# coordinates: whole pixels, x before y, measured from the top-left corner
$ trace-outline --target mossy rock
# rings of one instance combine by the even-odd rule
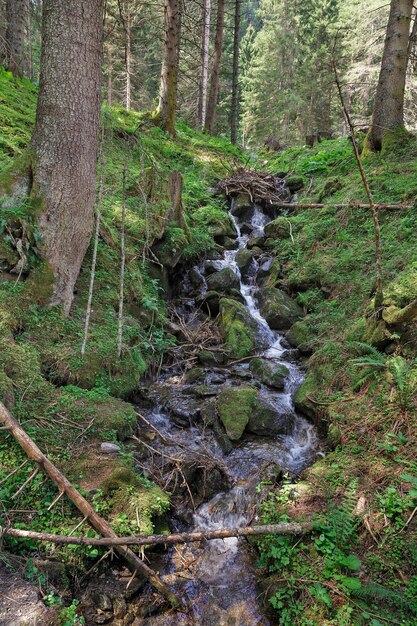
[[[289,371],[283,364],[274,365],[260,358],[256,358],[251,360],[249,368],[253,376],[258,380],[268,386],[282,390],[285,385],[285,378],[289,375]]]
[[[296,321],[290,328],[286,334],[286,338],[290,345],[296,348],[303,354],[307,354],[311,353],[312,349],[312,344],[313,336],[311,331],[309,327],[305,322],[301,321]]]
[[[115,436],[119,441],[123,441],[134,433],[137,422],[137,417],[133,405],[116,398],[109,397],[107,400],[97,403],[95,408],[97,413],[94,424],[95,428],[98,428],[103,439],[111,438]]]
[[[265,281],[263,286],[267,288],[271,287],[275,287],[280,281],[281,267],[281,263],[277,258],[273,258],[269,270],[268,275]]]
[[[289,239],[291,235],[291,224],[288,218],[283,217],[279,217],[274,220],[268,223],[264,228],[265,236],[269,238],[278,239]]]
[[[53,272],[47,264],[42,264],[41,266],[32,271],[24,285],[23,297],[29,306],[36,304],[42,307],[46,307],[51,300],[55,281]]]
[[[275,330],[283,330],[287,329],[296,321],[303,316],[303,312],[296,302],[292,299],[284,292],[275,288],[263,287],[258,292],[257,297],[259,304],[260,313],[266,320],[271,328]]]
[[[5,405],[7,409],[12,410],[15,402],[14,390],[13,385],[13,381],[2,371],[0,371],[0,399]]]
[[[239,440],[243,434],[248,423],[251,417],[254,405],[257,399],[257,391],[251,387],[241,387],[237,388],[223,388],[217,399],[217,408],[219,417],[225,428],[228,437],[233,441]]]
[[[235,259],[238,267],[242,274],[242,275],[246,275],[250,269],[253,264],[253,260],[256,255],[255,251],[245,248],[241,248],[238,252]]]
[[[309,374],[300,386],[296,392],[293,399],[294,405],[297,410],[310,419],[315,419],[316,415],[317,407],[310,399],[318,387],[317,383],[313,375]]]
[[[292,194],[300,190],[304,187],[304,180],[302,176],[292,175],[290,176],[286,176],[285,180],[286,185]]]
[[[252,206],[252,202],[249,194],[241,193],[232,199],[232,203],[231,210],[234,215],[241,216],[245,214]]]
[[[209,291],[214,291],[220,292],[225,294],[229,293],[233,289],[239,289],[240,285],[240,281],[237,275],[230,268],[226,267],[226,268],[212,274],[207,277],[207,286]]]
[[[216,366],[220,366],[224,364],[226,360],[225,354],[223,352],[201,351],[197,356],[199,363],[206,367]]]
[[[408,265],[406,269],[399,274],[395,280],[389,283],[384,290],[384,304],[386,307],[390,306],[394,306],[400,309],[406,306],[414,300],[417,296],[417,263],[415,262]]]
[[[244,306],[240,303],[230,299],[224,298],[220,300],[220,326],[229,355],[234,358],[243,358],[250,355],[256,349],[258,329],[256,324]]]
[[[172,269],[177,265],[181,258],[184,250],[188,243],[188,239],[186,233],[180,228],[168,228],[161,241],[153,246],[153,252],[164,267]]]
[[[322,190],[317,199],[317,203],[322,203],[324,199],[331,196],[335,193],[343,188],[343,185],[338,178],[330,178],[325,183]]]
[[[266,436],[270,437],[280,434],[289,434],[292,428],[294,420],[294,416],[288,411],[280,411],[272,404],[258,396],[253,403],[252,410],[246,429],[249,432],[258,436]]]

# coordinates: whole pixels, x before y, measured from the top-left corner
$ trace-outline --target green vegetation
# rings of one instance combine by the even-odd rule
[[[282,268],[278,287],[290,291],[307,313],[300,327],[289,332],[291,342],[306,342],[313,353],[308,362],[309,374],[295,397],[297,407],[318,422],[327,433],[330,451],[303,474],[310,489],[294,501],[285,497],[285,488],[273,491],[266,502],[267,520],[285,515],[301,520],[319,510],[328,523],[349,494],[349,510],[358,512],[351,539],[322,532],[300,542],[289,539],[274,539],[270,547],[261,543],[261,563],[272,572],[270,598],[280,624],[314,625],[319,624],[351,625],[410,624],[416,623],[417,601],[415,573],[417,562],[417,529],[415,520],[417,469],[415,453],[417,370],[417,319],[392,326],[385,312],[381,321],[373,315],[372,299],[375,286],[373,222],[369,212],[350,206],[337,210],[334,205],[366,200],[349,139],[323,141],[314,148],[300,147],[286,150],[269,158],[268,167],[272,172],[289,171],[305,179],[305,189],[299,193],[299,202],[325,202],[324,209],[295,210],[286,217],[292,228],[293,239],[276,239],[275,254]],[[416,181],[417,147],[415,139],[394,143],[381,155],[369,154],[364,159],[364,166],[376,201],[390,203],[410,202],[413,206],[406,210],[380,212],[385,306],[403,308],[416,298],[415,279],[417,250],[414,244],[417,210],[413,204],[417,191]],[[351,571],[345,557],[358,568]],[[344,554],[341,562],[339,548]]]
[[[0,392],[9,409],[35,441],[112,523],[116,531],[124,534],[153,531],[155,518],[163,531],[165,526],[161,517],[170,505],[168,495],[133,470],[133,459],[122,442],[134,432],[137,417],[127,398],[137,389],[143,373],[160,361],[162,352],[176,340],[167,332],[167,305],[163,290],[164,274],[146,259],[153,257],[148,248],[157,249],[159,240],[166,255],[176,256],[172,265],[214,247],[214,238],[219,227],[229,223],[224,200],[212,197],[208,189],[240,153],[226,142],[193,131],[180,122],[175,142],[152,123],[150,116],[126,111],[122,107],[102,111],[105,141],[105,186],[91,320],[85,356],[81,354],[91,261],[92,246],[84,261],[71,314],[66,320],[58,309],[47,309],[50,287],[50,271],[40,263],[39,240],[31,215],[31,205],[14,206],[12,197],[0,217],[0,334],[2,346],[0,357]],[[79,522],[78,512],[63,498],[54,510],[47,510],[57,494],[53,485],[39,473],[16,500],[11,497],[34,469],[30,463],[0,486],[0,498],[5,509],[13,508],[34,513],[14,513],[10,519],[15,526],[66,534]],[[0,178],[6,183],[16,158],[24,156],[31,135],[36,104],[36,88],[0,69]],[[125,168],[127,178],[125,309],[122,358],[118,360],[116,348],[119,283],[122,175]],[[179,169],[183,176],[184,230],[171,218],[168,190],[168,173]],[[26,458],[12,438],[3,433],[0,437],[0,482]],[[97,557],[97,549],[75,547],[56,551],[73,567],[87,569],[89,559]],[[118,442],[122,453],[114,455],[99,454],[102,441]],[[7,540],[9,547],[29,552],[35,548],[34,542]],[[20,241],[25,261],[20,266]],[[85,534],[85,527],[76,532]]]

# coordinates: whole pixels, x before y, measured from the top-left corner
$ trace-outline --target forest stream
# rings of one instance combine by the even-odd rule
[[[230,214],[236,229],[236,249],[225,251],[223,259],[205,261],[186,271],[177,299],[181,315],[187,324],[195,324],[197,305],[193,295],[193,277],[200,276],[202,289],[207,290],[207,276],[229,267],[238,278],[242,302],[256,324],[261,357],[272,366],[284,366],[285,377],[282,391],[258,382],[259,396],[268,408],[269,422],[257,433],[246,433],[236,444],[226,443],[209,419],[202,423],[200,415],[203,404],[207,407],[222,389],[254,384],[249,367],[250,359],[244,359],[227,367],[205,367],[197,372],[198,380],[191,382],[175,366],[147,389],[147,403],[136,407],[146,420],[139,423],[139,435],[145,439],[148,432],[155,453],[149,454],[144,466],[153,477],[158,472],[169,473],[169,461],[185,453],[191,459],[211,459],[211,468],[199,478],[212,497],[192,511],[192,504],[171,519],[171,528],[180,531],[203,530],[247,526],[256,519],[258,493],[257,484],[275,468],[295,477],[317,457],[319,446],[318,436],[313,425],[295,411],[292,397],[303,379],[303,370],[296,350],[291,349],[281,332],[272,330],[259,312],[256,295],[258,288],[255,280],[260,274],[262,260],[252,260],[245,272],[240,272],[236,259],[238,253],[252,237],[262,237],[265,224],[271,220],[257,204],[251,206],[243,228],[241,221],[233,214],[233,201]],[[230,538],[178,546],[170,550],[159,571],[165,580],[172,582],[192,611],[192,623],[204,625],[262,625],[270,623],[263,614],[258,601],[254,568],[255,557],[245,539]],[[188,624],[190,618],[165,615],[145,618],[143,624]]]

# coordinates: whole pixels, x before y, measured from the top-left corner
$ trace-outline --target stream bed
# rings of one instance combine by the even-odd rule
[[[319,450],[319,441],[314,426],[294,410],[293,396],[303,379],[303,371],[298,352],[289,346],[282,332],[271,329],[259,310],[257,295],[261,265],[269,262],[265,255],[253,255],[243,272],[239,267],[236,256],[249,242],[264,235],[264,227],[272,219],[258,206],[253,204],[246,213],[244,222],[236,217],[232,203],[230,215],[236,230],[234,248],[225,251],[223,258],[212,258],[186,271],[181,285],[177,290],[177,304],[185,324],[198,326],[200,312],[196,293],[207,293],[210,276],[228,268],[236,277],[235,297],[243,304],[257,330],[258,353],[270,367],[282,366],[285,373],[281,389],[254,380],[249,359],[240,359],[226,367],[217,364],[203,365],[184,373],[184,369],[174,367],[164,373],[146,389],[146,399],[136,407],[143,418],[139,424],[139,438],[143,441],[140,468],[152,478],[166,479],[166,489],[183,494],[174,501],[175,514],[169,523],[174,531],[204,530],[246,526],[257,520],[258,483],[266,477],[282,472],[294,477],[315,460]],[[160,575],[182,595],[191,609],[191,614],[187,616],[164,614],[144,618],[142,623],[151,625],[192,624],[207,626],[252,626],[270,624],[259,605],[254,564],[256,558],[245,539],[230,538],[176,546],[164,556],[159,568]],[[276,424],[257,432],[246,431],[238,440],[232,441],[226,436],[223,426],[213,415],[218,393],[227,388],[236,389],[253,384]],[[236,416],[242,407],[235,405]]]

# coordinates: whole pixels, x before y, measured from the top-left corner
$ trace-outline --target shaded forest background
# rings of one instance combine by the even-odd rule
[[[238,141],[244,145],[258,145],[272,137],[283,145],[305,142],[306,136],[319,132],[347,133],[337,97],[330,60],[333,53],[343,79],[344,91],[348,106],[358,127],[367,126],[370,121],[383,48],[389,9],[389,4],[376,0],[365,3],[360,0],[317,0],[308,3],[285,0],[249,0],[245,2],[226,0],[224,7],[224,38],[220,68],[219,100],[216,113],[214,134],[229,136],[233,93],[233,58],[237,11],[240,18],[238,25],[239,50],[237,91],[238,109]],[[155,109],[159,94],[164,22],[164,3],[133,0],[108,0],[106,8],[103,95],[109,105],[119,105],[141,111]],[[188,0],[182,3],[177,106],[179,116],[192,126],[199,126],[201,118],[202,40],[207,0]],[[23,8],[23,27],[26,31],[26,46],[20,70],[36,84],[39,76],[40,52],[41,0],[18,2]],[[414,36],[412,32],[405,104],[405,120],[408,128],[415,129],[417,124]],[[218,1],[209,3],[209,73],[213,62]],[[0,3],[0,52],[5,56],[5,1]]]

